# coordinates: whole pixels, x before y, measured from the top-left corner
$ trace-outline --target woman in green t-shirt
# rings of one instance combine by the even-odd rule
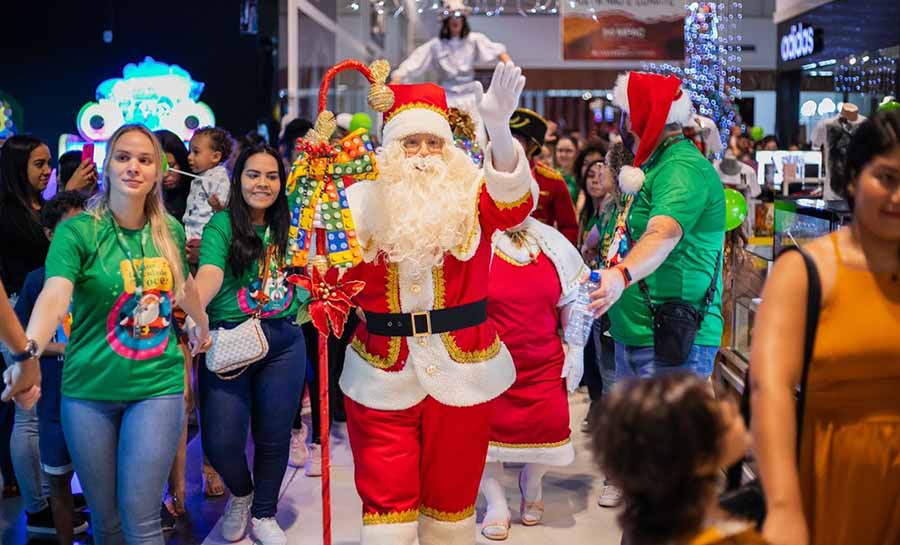
[[[165,213],[161,192],[163,172],[162,149],[153,134],[143,126],[127,125],[116,131],[108,142],[108,151],[103,168],[103,192],[90,201],[88,211],[61,224],[54,233],[46,263],[46,282],[32,313],[26,333],[39,354],[47,345],[71,305],[72,323],[63,372],[61,416],[67,444],[92,514],[95,543],[162,544],[159,503],[176,450],[184,418],[184,361],[172,324],[172,308],[177,304],[196,321],[196,337],[202,341],[195,351],[205,350],[209,344],[208,320],[185,262],[183,227]]]
[[[222,523],[222,537],[231,542],[243,539],[251,515],[254,538],[263,545],[285,545],[286,536],[275,520],[278,496],[289,455],[292,423],[300,403],[306,367],[306,352],[303,332],[294,319],[307,292],[287,282],[284,254],[288,244],[291,217],[285,190],[285,170],[277,152],[268,146],[260,145],[244,150],[236,160],[231,182],[229,208],[214,215],[203,231],[197,279],[201,299],[207,309],[213,327],[234,328],[258,312],[269,346],[268,354],[237,377],[223,378],[200,365],[199,391],[203,450],[231,492]],[[252,475],[244,455],[249,426],[252,430],[255,450]]]

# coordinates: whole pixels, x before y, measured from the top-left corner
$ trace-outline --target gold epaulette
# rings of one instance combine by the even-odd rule
[[[535,171],[542,176],[546,178],[560,180],[564,181],[562,174],[548,166],[543,164],[539,162],[535,162]]]

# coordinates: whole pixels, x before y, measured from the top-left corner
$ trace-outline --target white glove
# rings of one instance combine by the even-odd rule
[[[489,89],[485,94],[480,85],[473,87],[478,103],[478,110],[491,140],[494,165],[499,171],[510,172],[516,166],[516,156],[512,136],[509,126],[509,121],[519,103],[520,96],[525,84],[525,78],[521,73],[521,69],[512,63],[506,63],[500,62],[495,68]]]
[[[584,365],[583,356],[584,348],[573,345],[569,345],[566,354],[562,371],[560,377],[566,379],[567,392],[572,393],[578,388],[584,373]]]

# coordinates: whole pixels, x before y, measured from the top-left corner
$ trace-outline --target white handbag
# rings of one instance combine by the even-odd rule
[[[220,328],[210,332],[212,343],[206,354],[206,366],[208,370],[217,374],[222,380],[233,380],[245,372],[251,364],[263,359],[268,353],[269,345],[261,325],[260,314],[267,301],[266,297],[262,293],[265,289],[269,273],[269,265],[272,258],[272,246],[267,249],[264,270],[262,275],[259,300],[256,310],[251,317],[239,325],[231,329]]]
[[[238,377],[252,364],[264,358],[268,353],[269,345],[261,326],[261,321],[254,316],[232,329],[219,328],[210,332],[212,345],[206,355],[206,368],[225,380],[231,380]],[[225,375],[239,370],[235,375]]]

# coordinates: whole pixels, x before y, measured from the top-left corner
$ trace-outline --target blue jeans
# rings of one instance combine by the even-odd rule
[[[10,450],[13,467],[27,513],[37,513],[48,507],[49,486],[41,471],[41,460],[39,454],[39,423],[36,408],[26,410],[16,405],[14,421],[10,444]]]
[[[131,402],[105,402],[62,397],[61,408],[62,424],[68,446],[92,516],[94,543],[98,545],[164,545],[160,522],[160,502],[169,472],[173,463],[184,421],[184,403],[182,393]]]
[[[250,366],[243,374],[232,380],[223,380],[201,364],[199,372],[199,387],[202,447],[213,468],[218,472],[233,495],[242,496],[255,492],[251,511],[253,518],[273,517],[277,510],[277,499],[288,461],[292,424],[300,403],[306,368],[306,350],[302,329],[289,321],[283,320],[263,320],[263,329],[269,344],[269,351],[266,357]],[[255,449],[252,476],[245,453],[249,429],[252,430]]]
[[[653,347],[640,347],[628,346],[615,342],[616,381],[629,377],[647,378],[660,375],[683,372],[691,372],[705,379],[710,377],[713,369],[714,359],[718,351],[718,346],[709,346],[693,345],[686,363],[675,366],[656,361]]]
[[[616,382],[616,368],[615,343],[611,337],[601,333],[600,319],[594,321],[592,328],[592,339],[595,349],[595,364],[602,378],[602,395],[605,396],[609,394]]]
[[[41,396],[36,406],[38,421],[38,427],[40,462],[44,472],[50,475],[66,475],[73,470],[70,456],[62,429],[61,416],[61,387],[63,362],[62,358],[52,357],[43,357],[40,362],[42,376],[41,385]]]

